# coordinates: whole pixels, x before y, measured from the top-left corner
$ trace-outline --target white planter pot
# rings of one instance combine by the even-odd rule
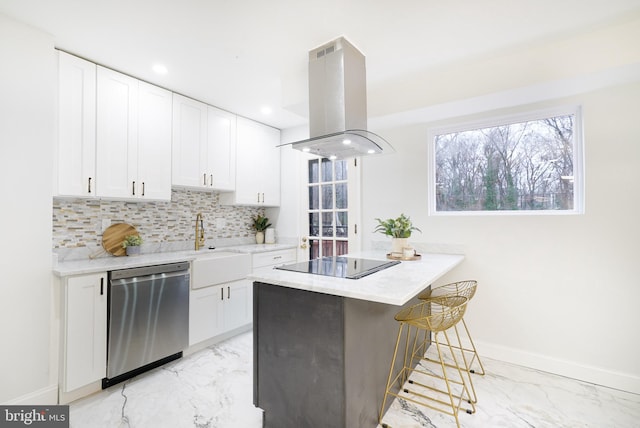
[[[408,247],[408,238],[392,238],[392,245],[391,254],[396,257],[403,257],[403,248]]]
[[[258,231],[255,236],[256,238],[256,243],[259,244],[263,244],[265,239],[264,232],[260,231]]]

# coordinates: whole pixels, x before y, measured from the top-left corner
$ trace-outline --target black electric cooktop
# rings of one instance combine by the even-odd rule
[[[345,256],[330,256],[303,262],[275,267],[277,269],[305,273],[351,279],[358,279],[400,263],[400,261],[386,261],[347,257]]]

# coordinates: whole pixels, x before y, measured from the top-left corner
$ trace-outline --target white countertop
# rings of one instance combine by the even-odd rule
[[[113,256],[93,259],[85,259],[61,262],[53,267],[53,273],[61,277],[102,272],[114,270],[170,263],[185,261],[191,261],[199,257],[204,257],[212,253],[225,251],[229,252],[248,253],[257,253],[294,248],[297,245],[281,244],[251,244],[226,247],[221,247],[211,250],[207,249],[169,252],[142,254],[138,256],[130,257],[125,256],[117,257]]]
[[[400,306],[405,304],[432,283],[461,263],[464,259],[463,255],[425,253],[420,260],[412,261],[403,261],[399,264],[364,277],[359,279],[348,279],[280,270],[272,268],[260,268],[247,278],[251,280],[303,290]],[[382,251],[365,251],[347,255],[353,257],[381,260],[386,260],[386,254]]]

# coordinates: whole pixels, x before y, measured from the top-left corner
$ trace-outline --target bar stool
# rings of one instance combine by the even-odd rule
[[[427,301],[454,296],[464,296],[470,301],[475,295],[477,288],[477,280],[466,280],[447,284],[425,291],[418,295],[419,300]],[[462,322],[466,336],[471,347],[467,348],[461,347],[462,350],[473,355],[469,363],[470,367],[474,361],[478,361],[479,371],[469,367],[469,372],[481,375],[485,375],[485,370],[478,354],[474,343],[471,336],[467,325],[463,317]],[[455,327],[457,336],[460,336],[456,325]]]
[[[451,347],[458,350],[462,356],[462,362],[465,364],[460,368],[467,372],[468,379],[472,394],[472,401],[477,403],[477,395],[470,374],[485,375],[484,367],[477,352],[475,345],[472,339],[467,325],[463,317],[461,320],[463,328],[462,331],[465,335],[470,347],[465,347],[462,342],[461,338],[461,334],[457,324],[453,326],[457,343]],[[477,280],[466,280],[451,283],[436,287],[425,291],[418,295],[419,299],[426,302],[431,301],[436,301],[444,299],[445,303],[451,296],[461,296],[465,297],[470,301],[476,293],[477,287]],[[477,372],[472,366],[476,361],[479,368]]]
[[[432,301],[425,301],[401,310],[394,317],[400,324],[396,343],[378,421],[382,420],[387,398],[390,395],[454,416],[457,426],[459,427],[458,413],[464,401],[471,405],[471,409],[462,409],[471,414],[475,412],[475,407],[470,395],[466,379],[463,375],[464,367],[462,361],[459,364],[447,331],[461,320],[465,312],[468,299],[463,296],[451,296]],[[425,359],[424,355],[430,344],[435,344],[438,359]],[[404,356],[401,368],[395,369],[401,342],[404,337]],[[429,370],[425,363],[435,363],[440,369]],[[449,358],[453,360],[454,364],[445,363]]]

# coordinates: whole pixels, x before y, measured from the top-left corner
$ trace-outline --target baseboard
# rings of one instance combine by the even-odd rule
[[[85,397],[102,390],[101,385],[101,381],[97,381],[92,383],[68,392],[60,390],[59,399],[59,404],[68,404],[74,401]]]
[[[475,341],[476,346],[481,356],[505,362],[559,375],[582,381],[636,394],[640,394],[640,377],[630,374],[552,357],[485,342]]]
[[[254,324],[250,323],[225,333],[203,341],[196,344],[192,345],[187,349],[183,351],[183,355],[187,356],[206,348],[245,332],[252,330]]]
[[[49,386],[16,398],[5,403],[7,405],[54,405],[58,403],[58,385],[49,385]]]

